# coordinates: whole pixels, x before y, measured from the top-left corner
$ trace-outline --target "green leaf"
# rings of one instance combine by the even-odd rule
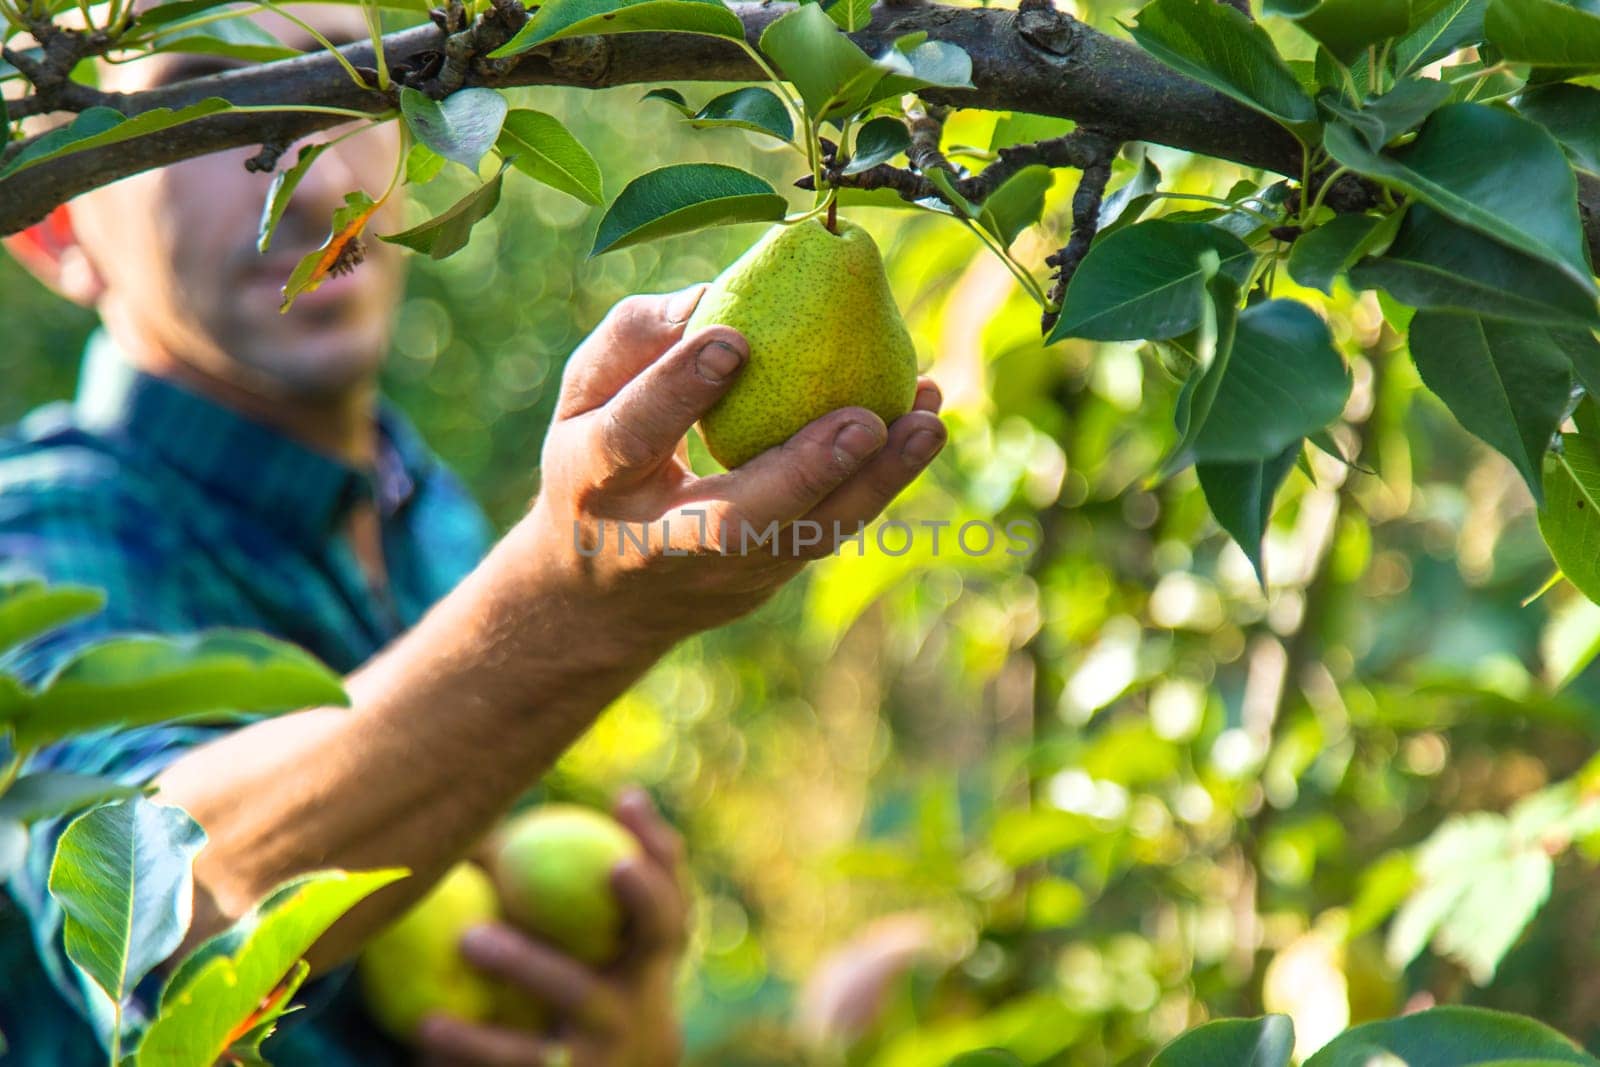
[[[1600,176],[1600,91],[1583,86],[1559,83],[1535,88],[1523,94],[1515,103],[1519,113],[1542,126],[1560,143],[1574,167]]]
[[[825,7],[829,16],[843,31],[852,32],[864,29],[868,26],[871,20],[873,0],[834,0]]]
[[[887,161],[905,150],[910,144],[909,132],[901,119],[894,116],[880,116],[865,123],[857,132],[854,149],[855,154],[843,169],[843,174],[856,174]]]
[[[1561,448],[1546,455],[1544,462],[1545,502],[1538,515],[1540,532],[1557,565],[1572,584],[1591,601],[1600,604],[1600,440],[1578,434],[1564,434],[1561,438]]]
[[[213,55],[246,62],[261,63],[297,57],[303,54],[299,49],[287,47],[277,38],[240,12],[239,17],[198,23],[192,26],[179,25],[153,38],[149,46],[150,53],[175,53]]]
[[[1196,473],[1208,506],[1218,522],[1244,551],[1264,589],[1266,580],[1262,564],[1261,549],[1276,493],[1298,460],[1304,445],[1296,441],[1277,456],[1270,459],[1247,463],[1196,463]]]
[[[668,88],[657,88],[644,94],[641,100],[659,100],[667,104],[687,117],[693,116],[694,109],[688,106],[683,95],[676,90]]]
[[[447,160],[421,143],[413,143],[408,151],[405,166],[404,183],[409,184],[426,184],[439,174]]]
[[[1445,57],[1467,44],[1482,41],[1484,37],[1483,19],[1489,0],[1413,0],[1412,29],[1394,45],[1393,51],[1397,77],[1407,76]]]
[[[1473,1067],[1505,1061],[1530,1061],[1595,1066],[1598,1062],[1555,1031],[1534,1020],[1514,1014],[1473,1007],[1449,1006],[1359,1025],[1337,1037],[1306,1062],[1304,1067],[1368,1067],[1383,1054],[1399,1058],[1408,1067]]]
[[[315,160],[329,146],[327,141],[302,146],[293,166],[276,174],[268,191],[258,229],[257,251],[264,254],[269,251],[271,239],[297,187]]]
[[[1294,1042],[1293,1022],[1285,1015],[1268,1015],[1257,1019],[1225,1019],[1207,1023],[1184,1034],[1160,1051],[1149,1067],[1289,1067]]]
[[[41,135],[0,170],[0,180],[48,160],[129,140],[232,109],[232,104],[222,98],[212,97],[181,109],[157,108],[130,118],[111,108],[98,106],[85,109],[70,123]]]
[[[1323,320],[1306,305],[1290,300],[1266,300],[1248,307],[1239,316],[1230,356],[1205,422],[1193,436],[1192,451],[1197,463],[1274,461],[1283,451],[1338,418],[1350,393],[1350,375]]]
[[[0,590],[0,652],[9,650],[76,619],[97,613],[104,607],[105,595],[101,590],[83,586],[67,585],[47,585],[42,582],[27,582]]]
[[[1387,154],[1374,153],[1349,127],[1334,123],[1325,130],[1325,147],[1335,160],[1357,172],[1403,190],[1462,224],[1558,267],[1583,286],[1593,288],[1578,215],[1575,178],[1558,144],[1539,126],[1506,111],[1478,104],[1451,104],[1432,114],[1412,143]]]
[[[1503,60],[1538,67],[1554,67],[1582,71],[1600,70],[1600,16],[1559,0],[1490,0],[1484,15],[1484,32],[1489,42],[1497,48]]]
[[[25,749],[76,733],[107,726],[132,725],[215,711],[263,712],[347,703],[340,678],[303,650],[291,644],[244,631],[215,630],[189,636],[166,638],[148,636],[115,638],[77,653],[30,702],[15,722],[17,747]]]
[[[1421,204],[1410,209],[1392,244],[1381,256],[1364,259],[1350,270],[1351,283],[1358,288],[1383,288],[1400,301],[1417,307],[1458,308],[1496,317],[1559,325],[1600,326],[1600,307],[1591,286],[1577,284],[1567,273],[1450,221],[1438,212]]]
[[[444,158],[460,163],[475,174],[482,158],[496,143],[509,106],[504,96],[491,88],[471,88],[458,90],[439,102],[407,86],[400,89],[401,111],[409,128],[419,141]]]
[[[297,964],[322,934],[353,906],[372,893],[406,875],[403,870],[387,869],[361,873],[319,872],[292,881],[279,888],[230,929],[203,944],[174,971],[161,996],[159,1010],[139,1046],[137,1063],[142,1067],[176,1064],[211,1064],[227,1049],[230,1036],[255,1014],[260,1004],[298,970]]]
[[[1200,293],[1200,320],[1194,333],[1169,343],[1177,350],[1188,354],[1193,365],[1178,396],[1173,421],[1181,436],[1161,466],[1161,477],[1168,476],[1193,460],[1193,445],[1208,419],[1231,358],[1239,317],[1239,285],[1220,270],[1221,260],[1213,250],[1200,254],[1199,263],[1205,284]]]
[[[701,163],[671,165],[648,172],[631,181],[602,216],[590,256],[650,240],[716,225],[780,220],[786,209],[786,202],[765,180],[737,168],[721,164]]]
[[[602,175],[598,164],[580,142],[553,116],[532,109],[514,109],[507,115],[496,145],[497,151],[520,171],[587,204],[598,206],[603,202]]]
[[[1297,239],[1292,247],[1288,261],[1288,273],[1297,284],[1332,295],[1332,283],[1362,253],[1362,249],[1382,220],[1378,217],[1366,215],[1340,215]]]
[[[200,825],[181,809],[138,797],[88,812],[71,821],[59,840],[48,880],[49,891],[65,912],[64,941],[67,956],[99,986],[114,1004],[121,1004],[140,980],[179,946],[190,924],[193,895],[192,861],[206,841]]]
[[[1045,196],[1054,181],[1050,167],[1037,165],[1023,168],[1008,178],[982,203],[978,217],[979,224],[999,241],[1002,246],[1008,248],[1022,230],[1039,222],[1043,212]]]
[[[76,811],[108,801],[124,799],[142,793],[141,788],[98,776],[65,772],[40,772],[19,777],[0,797],[0,820],[12,820],[27,824]]]
[[[1137,43],[1161,62],[1302,133],[1316,127],[1316,107],[1279,55],[1266,31],[1238,10],[1207,0],[1155,0],[1138,11],[1135,25],[1128,28]]]
[[[1329,94],[1319,98],[1319,104],[1325,111],[1342,120],[1362,136],[1371,150],[1377,151],[1401,135],[1413,129],[1450,99],[1451,87],[1440,81],[1422,78],[1411,78],[1400,82],[1391,91],[1356,108]]]
[[[0,818],[0,886],[4,885],[19,870],[23,867],[27,857],[29,842],[29,834],[25,825],[17,820]],[[0,1053],[4,1052],[4,1046],[0,1043]]]
[[[896,97],[928,87],[951,88],[972,88],[970,55],[957,45],[941,41],[928,41],[902,53],[893,49],[877,59],[877,65],[886,69],[886,75],[867,95],[865,103]]]
[[[1153,194],[1158,191],[1162,176],[1158,166],[1140,150],[1135,175],[1104,199],[1099,213],[1097,232],[1105,236],[1115,228],[1122,228],[1136,222],[1154,199]]]
[[[747,86],[716,96],[691,117],[691,124],[697,127],[736,127],[767,135],[787,143],[793,136],[793,124],[788,109],[772,90],[757,86]]]
[[[804,4],[777,19],[764,30],[760,38],[760,49],[794,85],[811,116],[819,119],[828,114],[830,105],[838,96],[855,96],[864,101],[868,91],[887,73],[838,29],[818,4]]]
[[[1023,144],[1027,144],[1062,136],[1074,129],[1076,124],[1069,119],[1020,111],[1003,112],[995,123],[988,146],[991,151],[997,152],[1002,148]]]
[[[1156,219],[1129,226],[1096,241],[1070,283],[1060,318],[1047,340],[1052,343],[1072,336],[1096,340],[1156,340],[1182,336],[1200,323],[1202,295],[1206,279],[1199,264],[1201,254],[1210,251],[1220,256],[1220,270],[1240,286],[1248,278],[1255,256],[1240,239],[1204,223],[1177,223]]]
[[[513,162],[509,158],[504,160],[494,176],[440,214],[414,227],[394,234],[378,235],[381,240],[404,246],[437,260],[445,259],[467,245],[473,227],[492,213],[499,203],[504,172]]]
[[[1571,366],[1568,357],[1548,331],[1538,326],[1490,319],[1463,312],[1422,310],[1412,320],[1409,338],[1411,354],[1424,383],[1446,404],[1462,426],[1510,459],[1538,501],[1543,501],[1542,458],[1565,412],[1571,389]]]
[[[1298,26],[1343,61],[1348,62],[1370,45],[1406,34],[1411,13],[1409,0],[1264,0],[1265,13],[1283,15],[1295,21]]]
[[[690,33],[742,40],[744,35],[742,22],[719,0],[546,0],[510,41],[489,54],[494,58],[513,56],[548,42],[574,36],[656,31]]]

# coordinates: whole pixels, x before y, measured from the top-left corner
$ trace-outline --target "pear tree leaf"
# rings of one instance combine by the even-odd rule
[[[40,163],[67,155],[119,143],[230,110],[234,107],[228,100],[212,97],[180,109],[156,108],[127,118],[113,108],[97,106],[85,109],[69,123],[41,135],[26,146],[0,170],[0,180]]]
[[[1221,271],[1240,286],[1247,280],[1255,258],[1248,246],[1232,235],[1205,223],[1178,223],[1156,218],[1118,230],[1094,243],[1069,285],[1060,317],[1048,340],[1053,342],[1073,336],[1097,340],[1158,340],[1181,336],[1200,324],[1206,277],[1199,264],[1202,253],[1213,252],[1219,257]]]
[[[843,174],[858,174],[889,160],[907,149],[910,144],[909,133],[903,121],[895,116],[881,116],[864,123],[857,133],[854,148],[855,154],[843,169]]]
[[[510,40],[489,54],[494,58],[513,56],[548,42],[573,36],[662,31],[700,34],[740,40],[744,37],[743,23],[719,0],[546,0]]]
[[[1411,1067],[1486,1067],[1491,1064],[1522,1064],[1554,1067],[1567,1063],[1593,1067],[1600,1063],[1553,1029],[1525,1016],[1476,1007],[1446,1006],[1358,1025],[1339,1035],[1306,1061],[1304,1067],[1366,1067],[1391,1057]]]
[[[1307,306],[1296,301],[1279,299],[1254,303],[1239,314],[1227,365],[1220,378],[1206,421],[1192,435],[1191,450],[1197,463],[1248,463],[1276,461],[1286,449],[1338,419],[1348,398],[1351,385],[1349,372],[1335,348],[1326,323]]]
[[[70,735],[113,725],[135,725],[206,712],[268,712],[348,703],[340,677],[295,645],[246,631],[213,630],[191,635],[119,637],[88,647],[66,662],[14,720],[16,746],[25,750]]]
[[[179,946],[190,923],[193,895],[192,862],[206,841],[203,829],[182,809],[138,797],[90,811],[73,820],[60,837],[48,880],[49,891],[65,913],[64,943],[67,956],[101,988],[113,1004],[121,1004],[144,977]]]
[[[1520,114],[1544,127],[1560,144],[1574,166],[1591,174],[1600,175],[1600,90],[1567,83],[1557,83],[1532,88],[1517,99],[1514,104]]]
[[[1076,124],[1072,120],[1020,111],[1010,111],[1002,113],[995,123],[988,147],[993,152],[1015,145],[1032,143],[1062,136],[1074,129]],[[1143,155],[1142,145],[1133,149]]]
[[[813,118],[824,117],[837,99],[857,94],[863,101],[867,92],[888,73],[840,31],[818,4],[804,4],[773,21],[760,36],[760,49],[795,87]]]
[[[1576,4],[1563,3],[1558,0],[1489,0],[1483,19],[1484,34],[1505,61],[1537,67],[1552,67],[1581,72],[1600,71],[1600,14]]]
[[[1393,51],[1397,77],[1403,78],[1447,56],[1461,47],[1484,39],[1484,17],[1489,0],[1414,0],[1412,7],[1412,28],[1394,44]],[[1365,70],[1356,84],[1364,84]]]
[[[1161,476],[1166,477],[1194,459],[1193,446],[1206,424],[1231,360],[1240,315],[1239,286],[1230,275],[1222,272],[1220,256],[1214,251],[1206,251],[1199,254],[1197,263],[1205,282],[1197,298],[1201,301],[1199,323],[1192,333],[1169,342],[1175,348],[1189,353],[1193,366],[1178,396],[1173,417],[1180,438],[1160,467]]]
[[[899,64],[890,62],[899,50],[891,50],[879,58],[878,65],[889,67],[885,77],[872,89],[865,102],[871,103],[927,88],[973,88],[971,59],[966,51],[953,43],[941,41],[926,41],[902,53],[909,70],[902,69]]]
[[[269,251],[271,239],[298,185],[316,159],[328,146],[328,142],[319,142],[301,147],[294,164],[289,168],[276,173],[268,191],[258,229],[257,251],[264,255]]]
[[[419,142],[412,144],[408,151],[404,167],[404,182],[409,185],[425,184],[433,180],[442,170],[447,160],[423,144]]]
[[[1294,1044],[1293,1022],[1286,1015],[1268,1015],[1257,1019],[1223,1019],[1204,1024],[1180,1036],[1157,1054],[1149,1067],[1289,1067]]]
[[[1216,520],[1246,554],[1264,589],[1266,581],[1262,560],[1262,546],[1276,494],[1302,453],[1303,443],[1296,441],[1272,459],[1241,463],[1196,463],[1196,474],[1208,506]]]
[[[1371,45],[1406,34],[1411,14],[1410,0],[1265,0],[1264,12],[1288,17],[1342,61],[1348,62]]]
[[[0,590],[0,653],[15,647],[74,620],[100,612],[105,603],[105,594],[98,589],[74,585],[47,585],[43,582],[31,581]]]
[[[1464,312],[1423,309],[1413,318],[1409,336],[1411,354],[1424,384],[1444,402],[1463,427],[1508,458],[1526,482],[1536,501],[1543,502],[1542,466],[1544,454],[1564,415],[1571,391],[1571,361],[1549,330],[1530,324],[1513,323]]]
[[[1043,214],[1045,196],[1054,181],[1050,168],[1038,165],[1023,168],[1008,178],[982,202],[978,216],[978,223],[1004,246],[1008,248],[1022,230],[1038,222]]]
[[[1600,604],[1600,440],[1580,434],[1563,434],[1560,447],[1544,457],[1545,502],[1538,515],[1540,533],[1562,573],[1590,601]]]
[[[1138,153],[1138,168],[1132,178],[1104,198],[1098,218],[1097,233],[1108,234],[1114,227],[1118,228],[1135,223],[1153,200],[1152,194],[1158,191],[1162,176],[1158,166],[1139,148]]]
[[[1308,132],[1318,124],[1315,105],[1278,53],[1267,31],[1236,9],[1199,0],[1154,0],[1139,11],[1129,32],[1143,49],[1168,66],[1206,84],[1246,106],[1266,114],[1292,130]]]
[[[711,226],[747,222],[781,220],[788,204],[767,181],[743,170],[722,164],[697,163],[670,165],[647,172],[629,182],[601,218],[590,256],[614,249]]]
[[[686,117],[693,117],[694,109],[688,105],[682,93],[674,89],[668,88],[657,88],[644,94],[641,100],[658,100],[677,110]]]
[[[1361,250],[1382,220],[1376,216],[1352,214],[1338,216],[1297,239],[1291,249],[1288,264],[1289,275],[1297,284],[1332,295],[1332,281],[1346,270],[1361,254]]]
[[[603,202],[602,174],[594,158],[557,118],[545,113],[529,109],[515,109],[508,112],[496,144],[498,152],[520,171],[539,181],[590,205],[597,206]]]
[[[826,6],[827,13],[839,28],[847,32],[854,32],[866,28],[871,21],[873,0],[834,0]]]
[[[415,89],[405,86],[400,89],[401,110],[408,127],[420,142],[444,158],[458,162],[475,174],[482,158],[495,143],[507,114],[508,104],[504,96],[491,88],[461,88],[442,100],[435,100]]]
[[[1399,188],[1465,226],[1558,267],[1582,286],[1593,288],[1578,213],[1576,180],[1558,143],[1538,125],[1509,112],[1477,103],[1445,105],[1428,119],[1413,142],[1391,152],[1375,153],[1356,132],[1337,122],[1325,130],[1325,148],[1336,161],[1361,174]]]
[[[278,888],[232,927],[201,945],[174,970],[161,994],[158,1010],[138,1048],[138,1067],[213,1063],[238,1039],[257,1026],[262,1006],[288,979],[292,982],[307,951],[336,920],[372,893],[406,875],[403,869],[385,869],[367,872],[324,871],[297,878]]]
[[[360,239],[367,223],[381,205],[362,190],[346,193],[343,205],[335,210],[329,235],[320,246],[303,256],[292,271],[282,291],[280,311],[286,311],[300,294],[316,290],[326,278],[359,262]]]
[[[1451,98],[1451,87],[1440,81],[1426,78],[1409,78],[1400,82],[1386,94],[1366,102],[1358,108],[1328,94],[1319,99],[1319,106],[1332,116],[1339,119],[1363,137],[1369,149],[1378,151],[1401,135],[1413,129]]]
[[[1569,274],[1540,260],[1459,225],[1426,205],[1411,206],[1392,244],[1380,255],[1363,259],[1350,270],[1351,283],[1358,288],[1382,288],[1401,301],[1419,308],[1459,308],[1489,316],[1558,325],[1600,328],[1600,306],[1590,285],[1576,283]],[[1295,273],[1295,254],[1291,253],[1290,270]]]
[[[26,825],[45,819],[69,813],[109,801],[124,799],[140,794],[143,790],[139,787],[126,785],[113,779],[78,773],[46,771],[20,776],[0,798],[0,820],[13,820]]]
[[[246,9],[240,11],[238,16],[212,21],[198,21],[193,25],[177,25],[154,37],[148,46],[151,53],[175,53],[212,55],[247,62],[261,63],[297,57],[302,54],[301,50],[286,46],[276,37],[246,16]]]
[[[509,158],[503,160],[495,175],[442,213],[412,228],[393,234],[379,235],[380,240],[402,245],[436,260],[445,259],[467,245],[473,227],[493,212],[499,202],[504,172],[513,163]]]
[[[736,127],[773,137],[787,143],[793,136],[793,122],[788,110],[780,99],[769,89],[757,86],[747,86],[716,96],[691,116],[691,124],[697,128],[714,127]]]

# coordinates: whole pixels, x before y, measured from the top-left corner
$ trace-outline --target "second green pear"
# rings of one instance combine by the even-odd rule
[[[710,325],[726,325],[739,331],[749,343],[749,362],[729,390],[699,423],[709,453],[730,470],[784,442],[816,418],[842,407],[857,406],[871,410],[888,423],[909,411],[915,396],[917,373],[916,350],[891,293],[880,252],[868,233],[855,224],[839,219],[835,234],[820,219],[774,228],[711,283],[688,323],[688,332]]]

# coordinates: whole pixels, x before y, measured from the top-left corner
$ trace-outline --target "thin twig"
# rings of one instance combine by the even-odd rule
[[[1046,258],[1046,264],[1056,269],[1048,296],[1048,306],[1042,317],[1042,331],[1048,334],[1058,318],[1067,288],[1079,265],[1087,254],[1097,232],[1100,211],[1111,174],[1112,164],[1119,146],[1112,142],[1102,141],[1100,154],[1083,168],[1081,178],[1073,199],[1071,232],[1068,243],[1058,252]]]

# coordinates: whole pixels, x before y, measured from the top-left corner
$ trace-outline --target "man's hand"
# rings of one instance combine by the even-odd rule
[[[501,924],[477,927],[462,938],[462,952],[478,968],[553,1008],[558,1017],[554,1035],[541,1035],[436,1016],[426,1019],[418,1036],[425,1064],[438,1067],[662,1067],[678,1062],[681,1044],[673,1002],[675,972],[685,943],[688,908],[682,888],[682,843],[676,834],[656,813],[646,793],[636,789],[624,794],[615,807],[616,818],[641,841],[642,857],[621,861],[612,872],[612,884],[627,917],[627,947],[620,961],[597,972],[512,927]]]
[[[698,286],[670,296],[635,296],[622,301],[574,354],[565,371],[557,410],[543,450],[541,491],[528,520],[539,533],[541,559],[559,561],[572,602],[606,605],[602,618],[630,640],[646,639],[652,656],[686,635],[730,620],[758,606],[809,561],[834,551],[837,532],[849,537],[870,520],[930,462],[945,443],[938,388],[929,380],[920,381],[914,410],[888,426],[866,408],[848,407],[818,418],[788,441],[731,472],[697,478],[686,463],[685,434],[735,381],[749,354],[741,334],[727,327],[708,327],[685,336],[685,324],[704,289]],[[769,528],[778,532],[773,541],[757,541]]]

